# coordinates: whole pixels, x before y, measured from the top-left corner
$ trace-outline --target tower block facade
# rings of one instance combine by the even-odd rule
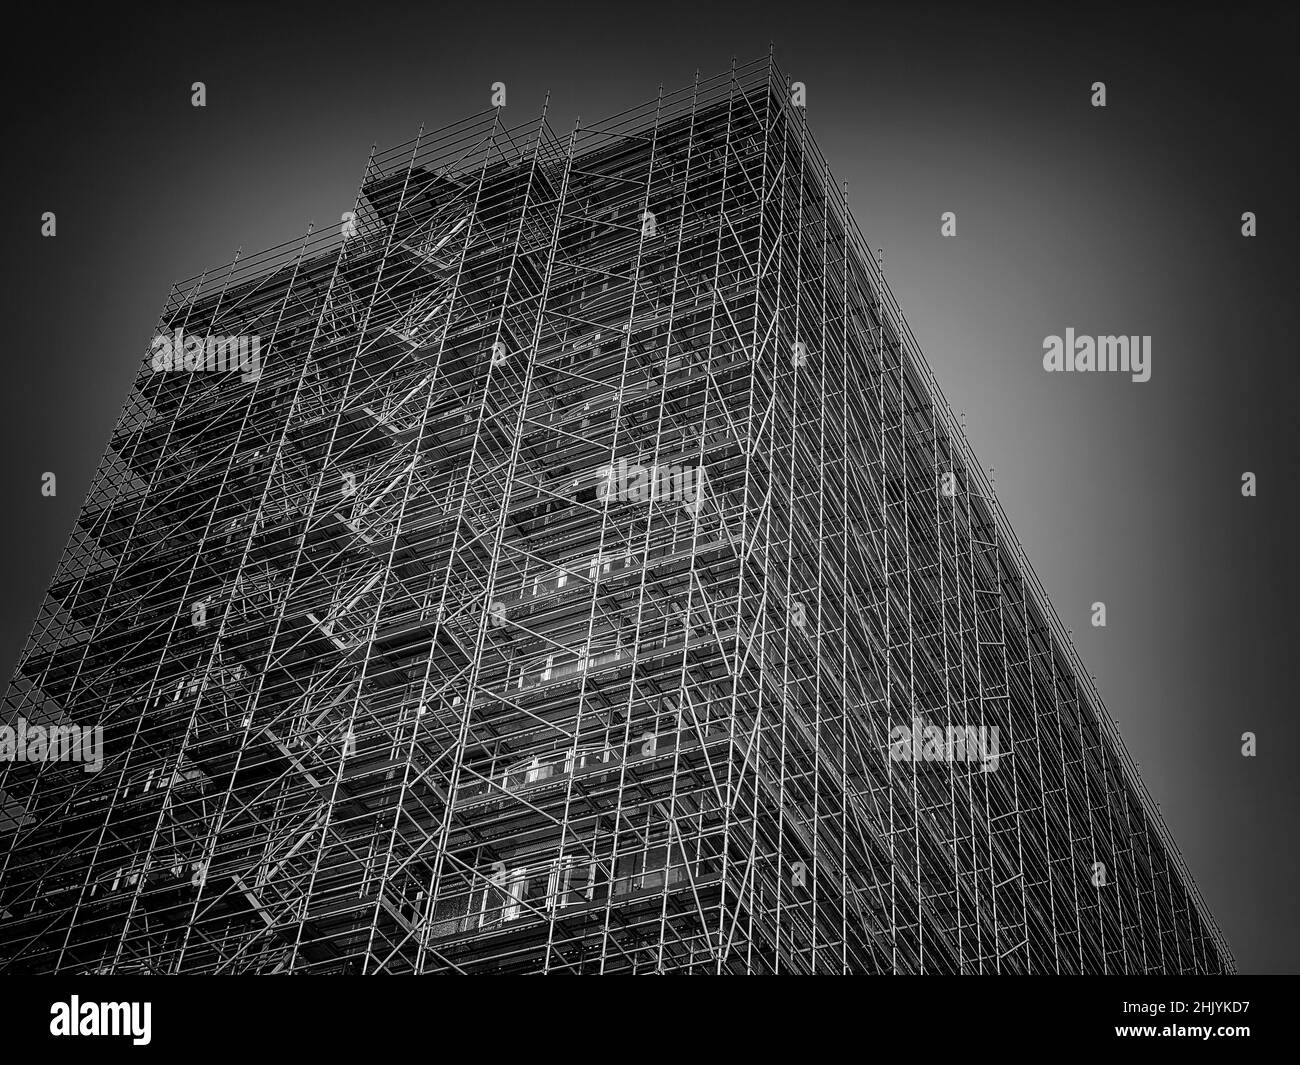
[[[48,760],[0,762],[0,972],[247,973],[806,973],[1227,972],[1232,958],[859,232],[780,70],[765,59],[565,134],[496,109],[370,157],[356,203],[341,224],[175,287],[6,695],[3,720],[102,727],[103,767]]]

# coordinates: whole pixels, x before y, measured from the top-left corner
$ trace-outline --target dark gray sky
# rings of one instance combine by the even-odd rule
[[[537,114],[548,89],[555,126],[613,113],[708,74],[768,52],[808,89],[808,122],[873,246],[951,403],[966,413],[969,436],[1060,615],[1066,620],[1243,971],[1300,971],[1296,818],[1300,803],[1294,683],[1297,351],[1295,22],[1279,6],[1133,11],[1101,4],[986,8],[918,3],[832,9],[804,0],[796,4],[540,6],[409,4],[158,7],[59,19],[55,56],[33,51],[31,68],[7,68],[7,331],[0,450],[7,504],[0,561],[0,666],[11,671],[172,282],[327,224],[352,204],[371,143],[394,144],[487,107],[491,82],[506,81],[513,121]],[[1069,326],[1084,334],[1152,335],[1152,380],[1043,373],[1042,339]],[[10,26],[16,62],[51,32],[42,24]],[[1259,498],[1240,498],[1243,470],[1258,473]],[[1089,605],[1106,601],[1109,627],[1090,628]],[[40,238],[39,216],[57,211],[58,237]],[[1241,758],[1240,734],[1258,733],[1259,757]],[[939,237],[941,212],[957,213],[957,238]],[[1240,214],[1257,212],[1259,237],[1242,238]],[[190,84],[207,83],[208,107],[190,107]],[[40,474],[58,474],[57,498],[40,497]],[[1089,105],[1091,83],[1107,83],[1108,107]]]

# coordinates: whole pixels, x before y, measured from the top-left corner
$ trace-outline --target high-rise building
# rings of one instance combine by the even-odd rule
[[[3,710],[10,729],[102,728],[102,766],[35,758],[0,768],[0,972],[1226,972],[1230,954],[899,311],[810,134],[794,86],[766,59],[558,137],[543,119],[512,127],[500,108],[371,157],[356,203],[340,224],[175,287],[15,674]]]

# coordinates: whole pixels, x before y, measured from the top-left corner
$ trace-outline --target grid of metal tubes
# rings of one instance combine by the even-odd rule
[[[0,972],[1228,972],[1232,957],[901,314],[775,63],[765,58],[560,137],[542,120],[510,128],[500,108],[370,156],[351,224],[236,261],[173,289],[158,334],[260,338],[261,373],[156,370],[146,357],[6,695],[4,719],[103,726],[104,768],[13,761],[0,768]],[[897,759],[892,730],[928,725],[999,730],[998,762]],[[617,478],[650,470],[638,491]]]

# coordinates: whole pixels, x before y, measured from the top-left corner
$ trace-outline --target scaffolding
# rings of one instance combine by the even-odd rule
[[[0,767],[0,972],[150,973],[659,972],[1227,972],[1232,957],[1117,732],[953,416],[774,61],[765,58],[561,136],[542,119],[510,128],[500,108],[372,155],[346,223],[176,285],[159,320],[158,335],[260,338],[259,372],[141,369],[6,695],[4,718],[102,726],[104,767],[14,761]],[[998,759],[899,758],[898,729],[934,726],[998,737]]]

